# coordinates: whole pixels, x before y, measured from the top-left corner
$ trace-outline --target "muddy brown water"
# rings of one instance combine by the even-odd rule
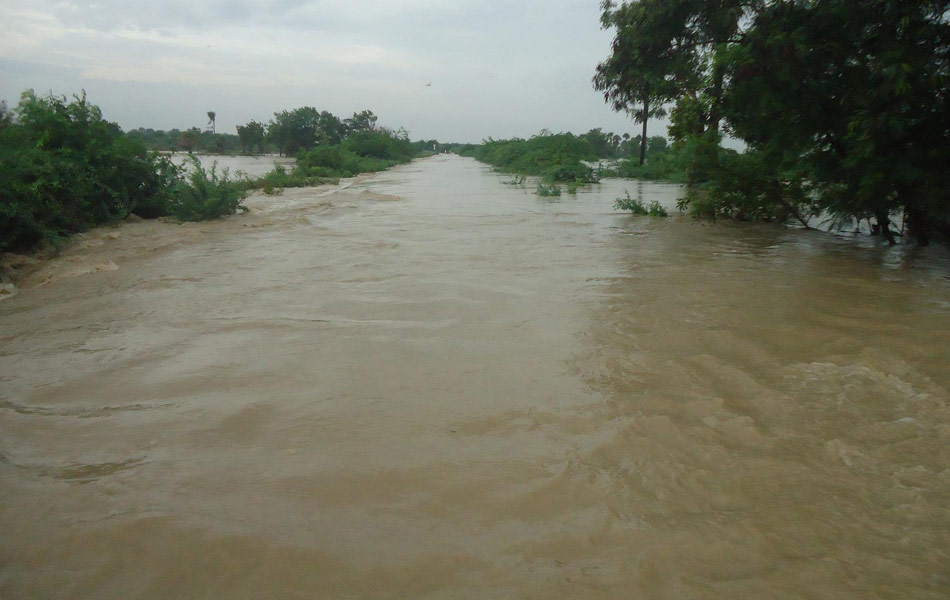
[[[950,261],[942,248],[881,247],[875,240],[758,226],[630,217],[610,210],[623,189],[672,207],[682,190],[677,186],[617,181],[545,201],[469,159],[441,155],[353,183],[347,189],[289,190],[282,196],[253,198],[251,214],[200,225],[141,223],[91,233],[29,279],[0,309],[0,598],[950,598]]]

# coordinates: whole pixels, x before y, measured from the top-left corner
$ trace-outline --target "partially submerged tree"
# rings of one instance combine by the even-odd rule
[[[246,153],[256,148],[258,153],[263,153],[263,145],[266,134],[266,126],[259,122],[252,120],[246,124],[237,126],[237,132],[241,146],[242,152]]]
[[[793,167],[805,175],[821,199],[820,208],[841,219],[875,218],[878,231],[894,244],[891,215],[905,213],[907,226],[921,244],[926,244],[934,232],[950,233],[950,186],[945,182],[950,160],[946,151],[950,135],[950,0],[826,0],[769,3],[758,8],[741,43],[733,47],[723,61],[730,83],[724,97],[726,112],[736,134],[774,163]]]
[[[198,149],[201,141],[201,131],[196,127],[191,128],[191,129],[181,132],[179,143],[180,148],[185,151],[191,153]]]
[[[594,84],[619,111],[639,105],[642,117],[648,117],[650,104],[675,99],[669,134],[690,159],[690,182],[711,181],[709,210],[749,218],[777,218],[791,214],[804,223],[809,215],[831,216],[839,222],[875,219],[875,228],[893,244],[892,220],[904,213],[909,231],[924,245],[935,232],[950,237],[950,190],[945,177],[950,162],[950,0],[641,0],[617,3],[603,2],[603,25],[617,29],[610,58],[599,66]],[[741,139],[750,147],[747,156],[721,164],[719,140],[724,130]]]

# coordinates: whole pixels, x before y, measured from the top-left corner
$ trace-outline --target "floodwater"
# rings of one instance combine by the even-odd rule
[[[219,175],[226,168],[232,178],[238,177],[242,174],[252,178],[261,177],[274,169],[278,165],[290,170],[297,161],[292,157],[285,157],[273,155],[250,156],[240,155],[222,155],[190,154],[178,152],[168,156],[178,165],[189,166],[189,158],[197,158],[204,169],[215,167]]]
[[[950,588],[950,260],[944,248],[885,247],[877,241],[766,226],[633,217],[610,210],[624,190],[671,207],[682,191],[678,186],[615,181],[551,201],[537,197],[468,158],[437,156],[344,186],[253,198],[251,214],[199,225],[140,223],[89,234],[0,305],[0,598],[461,598],[576,599],[949,598]]]

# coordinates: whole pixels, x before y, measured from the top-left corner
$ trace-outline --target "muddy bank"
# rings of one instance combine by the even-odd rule
[[[255,192],[243,202],[250,211],[213,221],[180,223],[170,219],[144,220],[134,217],[116,226],[98,228],[73,236],[59,251],[46,250],[34,255],[0,254],[0,275],[7,286],[0,290],[0,297],[65,278],[72,278],[103,271],[113,271],[138,260],[156,257],[164,252],[202,241],[206,236],[238,235],[244,230],[262,228],[284,228],[312,224],[315,217],[328,213],[339,207],[348,207],[361,200],[390,201],[393,197],[365,191],[354,193],[346,192],[352,185],[370,177],[366,176],[334,185],[283,190],[280,194],[271,196]]]

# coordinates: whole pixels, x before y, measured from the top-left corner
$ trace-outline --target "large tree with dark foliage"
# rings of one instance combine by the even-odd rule
[[[736,135],[773,160],[801,169],[820,195],[822,208],[836,215],[857,218],[874,218],[881,233],[894,242],[889,226],[890,215],[904,213],[908,227],[922,245],[937,231],[947,232],[950,217],[946,174],[950,165],[947,146],[950,141],[950,27],[948,21],[949,2],[894,0],[824,0],[768,3],[759,8],[742,42],[732,48],[724,61],[730,81],[726,101],[727,116]]]
[[[713,162],[713,193],[721,192],[715,210],[729,211],[729,204],[739,202],[736,181],[770,190],[738,214],[776,215],[769,205],[829,215],[842,222],[874,218],[875,229],[894,242],[890,224],[899,215],[920,244],[926,244],[934,234],[950,235],[950,190],[946,178],[950,129],[950,0],[644,0],[620,3],[604,2],[604,23],[617,29],[609,64],[616,65],[610,89],[621,94],[624,82],[664,81],[675,87],[672,136],[680,140],[718,133],[720,126],[749,145],[749,152],[732,166]],[[663,54],[635,50],[643,47],[669,50],[669,60],[658,62]],[[638,15],[632,22],[617,17],[625,13]]]

